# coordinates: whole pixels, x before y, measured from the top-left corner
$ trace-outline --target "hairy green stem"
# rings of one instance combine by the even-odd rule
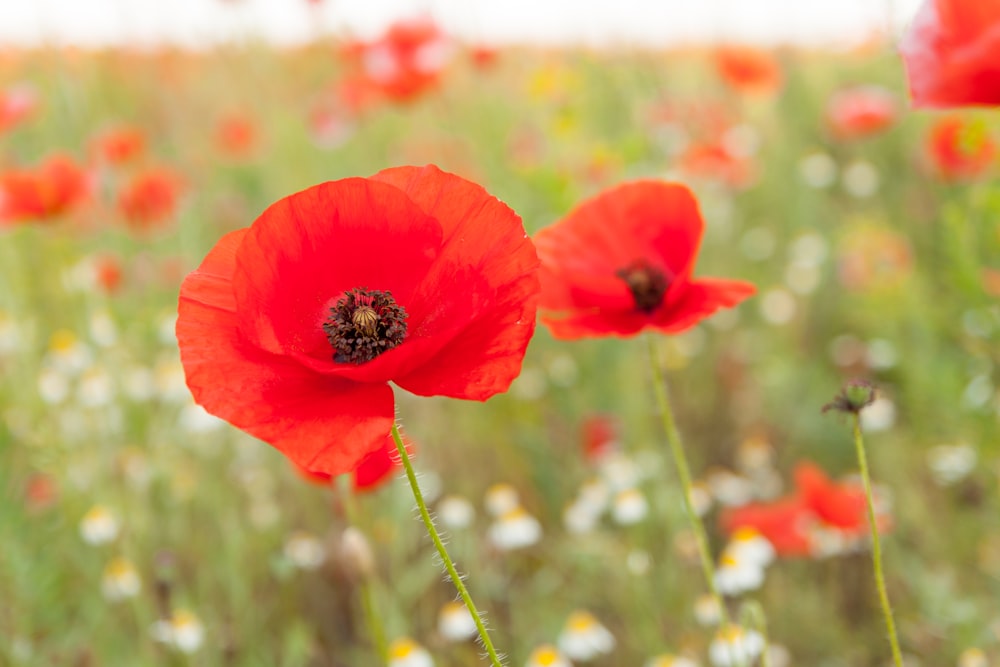
[[[504,667],[492,643],[486,628],[475,605],[443,543],[428,510],[421,491],[408,453],[403,443],[397,427],[394,423],[391,433],[402,461],[414,498],[427,531],[439,554],[452,582],[470,613],[477,627],[481,641],[494,667]]]
[[[882,611],[886,624],[895,667],[902,667],[903,663],[896,630],[895,623],[887,592],[883,570],[881,546],[876,517],[866,454],[861,431],[859,413],[853,413],[853,433],[857,457],[864,488],[868,518],[872,541],[872,556],[874,573]]]
[[[730,622],[728,611],[715,583],[713,562],[710,554],[706,532],[703,524],[692,504],[692,486],[690,470],[682,444],[668,396],[665,379],[657,357],[654,338],[650,336],[648,340],[654,389],[663,425],[682,488],[685,512],[690,526],[696,537],[700,562],[708,589],[719,607],[722,627],[728,626]]]

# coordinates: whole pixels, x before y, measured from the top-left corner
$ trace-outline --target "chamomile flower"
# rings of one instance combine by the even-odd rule
[[[407,637],[403,637],[395,640],[389,646],[389,654],[388,667],[434,667],[434,662],[428,651],[413,640]]]
[[[137,571],[131,562],[124,558],[118,557],[109,562],[104,571],[101,587],[102,593],[106,599],[113,602],[137,596],[141,589],[141,581]]]
[[[465,604],[460,601],[452,601],[445,604],[438,613],[438,630],[441,636],[448,641],[455,642],[467,640],[476,636],[478,630],[474,619]]]
[[[749,591],[758,589],[764,582],[764,571],[762,566],[748,558],[741,557],[731,553],[724,553],[716,570],[714,576],[716,587],[721,594],[728,596],[737,596]]]
[[[648,516],[649,504],[642,492],[635,488],[621,490],[616,494],[612,504],[611,515],[614,521],[620,525],[632,525],[640,522]]]
[[[927,463],[935,482],[941,486],[947,486],[957,483],[969,475],[977,464],[977,451],[971,446],[965,443],[953,445],[941,445],[933,447],[927,454]]]
[[[724,550],[738,559],[744,560],[755,563],[761,567],[765,567],[771,564],[775,558],[776,552],[770,541],[754,528],[746,526],[737,529],[733,534],[729,543]]]
[[[517,491],[513,486],[503,483],[499,483],[491,486],[486,491],[484,500],[487,511],[494,517],[499,517],[520,507],[520,499]]]
[[[989,667],[989,660],[983,651],[979,648],[973,647],[965,650],[958,656],[957,667]]]
[[[709,647],[709,657],[711,664],[715,667],[731,667],[753,662],[762,652],[764,648],[764,640],[761,634],[753,630],[747,629],[735,624],[730,624],[718,630]]]
[[[542,533],[542,528],[538,520],[521,507],[516,507],[502,514],[489,528],[489,536],[494,545],[504,551],[527,547],[535,544],[540,540]]]
[[[706,593],[699,596],[696,600],[694,606],[694,612],[695,620],[702,626],[707,627],[717,625],[720,623],[722,616],[718,599],[710,594]]]
[[[112,511],[102,505],[95,505],[85,514],[80,523],[79,530],[82,537],[88,544],[99,545],[111,542],[118,536],[120,527],[118,518]]]
[[[559,648],[569,659],[579,661],[588,661],[600,655],[610,653],[614,648],[616,643],[614,637],[609,630],[598,621],[593,615],[586,611],[578,610],[570,615],[558,639]]]
[[[475,517],[475,509],[472,504],[466,499],[460,496],[454,495],[446,495],[438,502],[436,513],[441,522],[446,526],[450,528],[457,529],[467,528],[473,521]]]
[[[540,646],[533,650],[524,666],[526,667],[572,667],[570,661],[565,657],[552,645],[545,644]]]
[[[151,627],[150,631],[154,639],[170,646],[185,654],[191,654],[198,650],[203,643],[205,633],[204,628],[197,616],[187,610],[181,609],[175,611],[169,619],[156,621]]]

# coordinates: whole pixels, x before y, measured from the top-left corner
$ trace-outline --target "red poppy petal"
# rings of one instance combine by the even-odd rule
[[[608,336],[627,337],[634,336],[651,323],[651,316],[635,311],[594,311],[590,312],[579,312],[566,316],[555,316],[543,313],[540,320],[548,328],[553,337],[562,340],[575,340],[583,338]]]
[[[414,289],[437,256],[441,242],[441,227],[434,219],[422,213],[400,190],[386,184],[354,178],[319,185],[285,198],[268,208],[253,224],[240,247],[233,282],[243,331],[247,338],[269,352],[293,356],[311,367],[368,381],[384,381],[392,376],[392,365],[385,358],[374,368],[333,363],[331,349],[321,325],[329,317],[329,309],[346,290],[360,287],[391,292],[397,303],[406,307]]]
[[[313,472],[336,474],[352,471],[366,454],[381,445],[393,422],[393,395],[386,384],[363,385],[315,374],[289,359],[267,353],[254,346],[242,335],[231,289],[227,292],[227,273],[234,266],[236,252],[247,230],[240,230],[224,236],[198,268],[187,277],[181,287],[177,335],[188,385],[197,403],[215,415],[275,446],[301,467]]]
[[[928,0],[922,7],[901,43],[900,49],[907,69],[909,84],[914,104],[921,107],[944,107],[970,105],[1000,105],[1000,0]]]
[[[398,385],[414,393],[482,400],[507,389],[520,370],[523,355],[534,330],[538,288],[538,258],[517,214],[478,185],[429,165],[423,168],[405,167],[382,171],[373,178],[392,183],[407,193],[424,211],[438,219],[445,233],[441,255],[413,297],[414,311],[428,322],[433,319],[458,324],[451,339],[429,363],[422,364],[409,375],[394,378]]]
[[[754,284],[742,281],[707,278],[699,278],[688,283],[676,294],[671,290],[666,306],[655,314],[654,327],[665,333],[678,333],[694,326],[720,309],[735,306],[756,292]]]

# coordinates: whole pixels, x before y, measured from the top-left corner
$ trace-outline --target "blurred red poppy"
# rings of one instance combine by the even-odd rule
[[[853,548],[867,539],[870,533],[864,491],[859,481],[834,482],[815,463],[803,462],[797,465],[794,474],[796,489],[794,494],[770,503],[753,503],[741,507],[727,509],[719,519],[723,528],[729,535],[743,527],[753,527],[769,540],[781,556],[811,556],[828,555]],[[891,530],[891,515],[876,504],[876,521],[880,532]]]
[[[972,105],[1000,105],[1000,0],[925,0],[900,46],[905,63],[913,103],[919,107],[950,107]]]
[[[352,479],[352,488],[357,493],[363,493],[373,491],[388,481],[392,473],[402,465],[395,443],[391,435],[387,435],[384,446],[366,455],[353,472]],[[333,476],[327,473],[311,472],[293,462],[293,467],[302,478],[311,483],[321,486],[329,486],[332,482]],[[408,454],[412,457],[414,453],[413,443],[403,435],[403,442]]]
[[[935,167],[944,178],[952,180],[971,179],[987,171],[996,158],[996,146],[989,132],[989,128],[982,121],[953,116],[946,116],[937,120],[931,128],[928,140],[929,153]]]
[[[397,102],[409,102],[438,83],[440,75],[449,59],[450,51],[445,35],[431,22],[420,20],[395,23],[380,39],[366,45],[361,56],[361,62],[365,76],[377,86],[384,95]]]
[[[612,416],[599,414],[585,418],[582,425],[582,437],[585,457],[590,461],[599,461],[609,454],[619,449],[620,445],[618,434],[618,426],[616,421]]]
[[[240,160],[250,157],[257,147],[259,133],[255,121],[248,115],[241,113],[230,113],[220,118],[215,129],[215,140],[217,148],[227,158]]]
[[[718,48],[714,55],[716,69],[722,79],[732,88],[738,92],[754,94],[774,93],[781,85],[782,77],[781,69],[775,56],[769,51],[745,45],[731,45]]]
[[[162,168],[154,168],[137,174],[123,187],[118,197],[118,206],[126,223],[132,230],[142,232],[161,226],[172,219],[175,213],[181,185],[180,178],[172,171]]]
[[[719,309],[734,306],[755,292],[754,286],[746,282],[708,278],[694,279],[692,273],[704,226],[694,195],[684,185],[652,181],[637,181],[617,186],[577,206],[566,218],[536,234],[535,241],[542,264],[542,321],[556,338],[567,339],[613,335],[632,336],[647,328],[666,333],[677,333],[690,328]]]
[[[686,177],[697,180],[702,179],[718,182],[734,188],[742,188],[750,184],[754,178],[754,171],[750,160],[736,154],[721,141],[713,141],[691,144],[682,153],[679,160],[679,167]]]
[[[7,132],[28,119],[36,110],[38,106],[37,95],[32,87],[25,85],[16,85],[0,92],[0,134]]]
[[[46,221],[63,215],[85,198],[88,190],[86,173],[70,156],[56,153],[32,169],[13,169],[0,173],[0,225],[34,221]]]
[[[896,99],[892,93],[881,86],[865,85],[841,90],[834,94],[828,102],[826,115],[828,124],[834,136],[846,140],[865,138],[880,133],[894,124],[898,113]]]
[[[132,161],[141,156],[145,150],[146,144],[145,135],[141,129],[133,126],[120,126],[109,130],[98,136],[94,142],[94,149],[100,158],[111,165],[121,165]]]
[[[483,400],[507,389],[519,372],[525,349],[533,332],[538,288],[537,257],[517,214],[478,185],[430,166],[388,169],[370,178],[353,178],[321,184],[273,203],[250,227],[225,235],[181,287],[177,333],[188,384],[197,402],[213,414],[266,441],[310,472],[338,474],[355,470],[367,455],[383,446],[394,419],[394,400],[389,381],[418,395]]]

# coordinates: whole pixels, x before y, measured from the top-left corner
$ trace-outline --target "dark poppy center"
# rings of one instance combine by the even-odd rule
[[[662,302],[670,284],[670,280],[662,270],[651,266],[643,260],[638,260],[619,270],[614,274],[626,283],[632,295],[637,309],[645,313],[652,313]]]
[[[406,319],[407,314],[404,308],[397,304],[389,291],[369,290],[365,288],[356,288],[346,292],[330,310],[330,315],[322,327],[334,351],[333,358],[337,363],[359,364],[367,362],[402,343],[407,333]]]

